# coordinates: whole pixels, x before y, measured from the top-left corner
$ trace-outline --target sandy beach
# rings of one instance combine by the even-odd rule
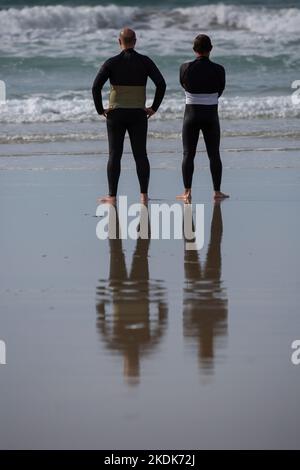
[[[28,449],[97,449],[97,466],[103,457],[122,450],[134,457],[136,450],[160,450],[167,456],[188,449],[198,468],[203,464],[201,449],[300,449],[299,429],[300,351],[300,215],[300,73],[300,3],[293,0],[86,0],[0,0],[0,451]],[[198,204],[204,205],[204,247],[188,251],[186,239],[174,239],[171,220],[171,239],[101,239],[97,236],[101,220],[96,200],[108,193],[107,178],[108,140],[103,108],[126,108],[121,120],[108,118],[113,154],[110,194],[114,194],[125,120],[130,132],[142,182],[139,186],[128,137],[125,141],[118,195],[128,197],[127,205],[140,202],[140,191],[147,192],[148,168],[144,150],[145,114],[138,110],[138,131],[131,119],[133,108],[144,108],[149,117],[147,149],[151,170],[148,210],[159,204],[184,206],[175,197],[182,193],[182,130],[186,103],[193,103],[186,113],[183,137],[186,151],[185,184],[189,189],[196,129],[201,124],[207,142],[217,191],[221,174],[217,147],[219,134],[215,105],[220,119],[223,172],[221,190],[231,197],[215,205],[208,157],[202,135],[198,143],[192,187],[194,222]],[[120,60],[120,47],[127,49]],[[152,60],[136,55],[133,49]],[[167,90],[161,102],[165,81]]]
[[[298,448],[300,368],[291,363],[291,344],[300,334],[299,301],[299,240],[300,166],[296,141],[271,138],[231,141],[229,137],[223,139],[224,189],[232,195],[229,200],[214,208],[206,155],[200,150],[195,177],[193,202],[205,204],[205,247],[198,252],[185,252],[183,240],[153,240],[141,243],[130,240],[99,241],[96,237],[96,197],[106,193],[106,145],[101,141],[2,145],[0,161],[0,200],[1,304],[0,337],[7,345],[7,365],[0,368],[1,400],[0,448],[96,448],[100,449],[159,448]],[[148,144],[152,167],[150,197],[170,204],[181,189],[180,161],[181,153],[179,138],[164,140],[152,138]],[[131,156],[125,153],[119,194],[128,194],[130,203],[137,201],[137,182]]]

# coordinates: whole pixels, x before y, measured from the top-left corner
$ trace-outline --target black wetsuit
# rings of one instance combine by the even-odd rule
[[[225,87],[225,70],[222,66],[213,62],[207,57],[200,57],[191,62],[185,63],[180,67],[180,82],[186,92],[186,104],[184,117],[182,134],[183,144],[183,158],[182,169],[184,185],[186,189],[191,189],[194,169],[194,161],[200,130],[202,131],[210,163],[210,168],[212,176],[214,189],[216,191],[220,190],[222,174],[222,164],[219,151],[220,139],[220,129],[218,113],[218,99],[221,95]]]
[[[147,79],[150,77],[156,86],[155,96],[151,107],[154,111],[158,109],[164,96],[166,85],[165,80],[155,64],[149,57],[139,54],[133,49],[127,49],[106,61],[102,66],[95,79],[93,86],[93,96],[96,109],[99,114],[104,114],[101,91],[105,83],[109,78],[111,87],[109,109],[107,116],[107,126],[109,146],[109,157],[107,169],[110,196],[116,196],[120,172],[125,133],[128,131],[139,180],[141,193],[148,193],[150,169],[146,148],[148,119],[145,109]]]

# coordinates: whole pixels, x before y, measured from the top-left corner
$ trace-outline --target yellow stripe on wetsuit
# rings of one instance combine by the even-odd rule
[[[124,108],[145,108],[146,98],[146,86],[137,86],[133,85],[129,86],[125,85],[111,85],[109,100],[109,109]]]

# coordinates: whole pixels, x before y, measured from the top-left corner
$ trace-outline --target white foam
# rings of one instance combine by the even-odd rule
[[[7,34],[12,35],[22,34],[36,30],[54,30],[59,31],[72,30],[78,34],[108,28],[119,28],[126,24],[135,23],[135,26],[146,26],[151,29],[157,30],[166,29],[176,26],[196,31],[200,28],[219,27],[226,29],[244,29],[254,32],[276,35],[283,32],[289,34],[299,34],[300,14],[300,8],[283,8],[279,9],[271,8],[216,4],[170,9],[155,9],[148,7],[144,8],[114,5],[102,6],[82,6],[72,7],[60,5],[27,7],[20,9],[13,8],[0,10],[0,36]]]
[[[186,23],[195,28],[203,27],[204,28],[211,26],[223,27],[227,29],[243,29],[263,34],[267,34],[271,33],[275,36],[280,33],[284,32],[288,34],[297,33],[299,36],[300,10],[296,8],[273,9],[262,7],[257,7],[217,4],[219,5],[209,5],[196,7],[180,8],[174,10],[180,13],[184,19],[182,23]]]
[[[18,34],[33,30],[43,30],[47,29],[56,30],[76,29],[79,32],[95,30],[112,26],[121,28],[125,21],[130,21],[133,17],[137,9],[133,7],[120,7],[116,5],[90,7],[86,6],[71,7],[59,5],[53,6],[43,6],[27,7],[20,9],[12,8],[0,11],[0,29],[1,35],[5,33],[12,34]]]
[[[97,121],[99,118],[95,111],[92,99],[75,95],[72,99],[61,97],[52,98],[53,96],[41,95],[43,96],[32,96],[21,99],[14,99],[8,100],[0,108],[0,122],[5,123],[30,123],[65,122],[86,122]],[[236,96],[236,97],[220,98],[220,113],[222,117],[230,119],[261,118],[289,118],[300,117],[300,106],[294,106],[290,96]],[[155,115],[154,119],[171,119],[182,118],[184,107],[184,98],[181,94],[165,98],[160,108],[159,112]]]

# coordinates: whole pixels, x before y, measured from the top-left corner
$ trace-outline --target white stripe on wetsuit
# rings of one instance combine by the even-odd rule
[[[213,105],[218,104],[218,93],[190,93],[186,91],[185,90],[186,100],[186,104],[190,104]]]

